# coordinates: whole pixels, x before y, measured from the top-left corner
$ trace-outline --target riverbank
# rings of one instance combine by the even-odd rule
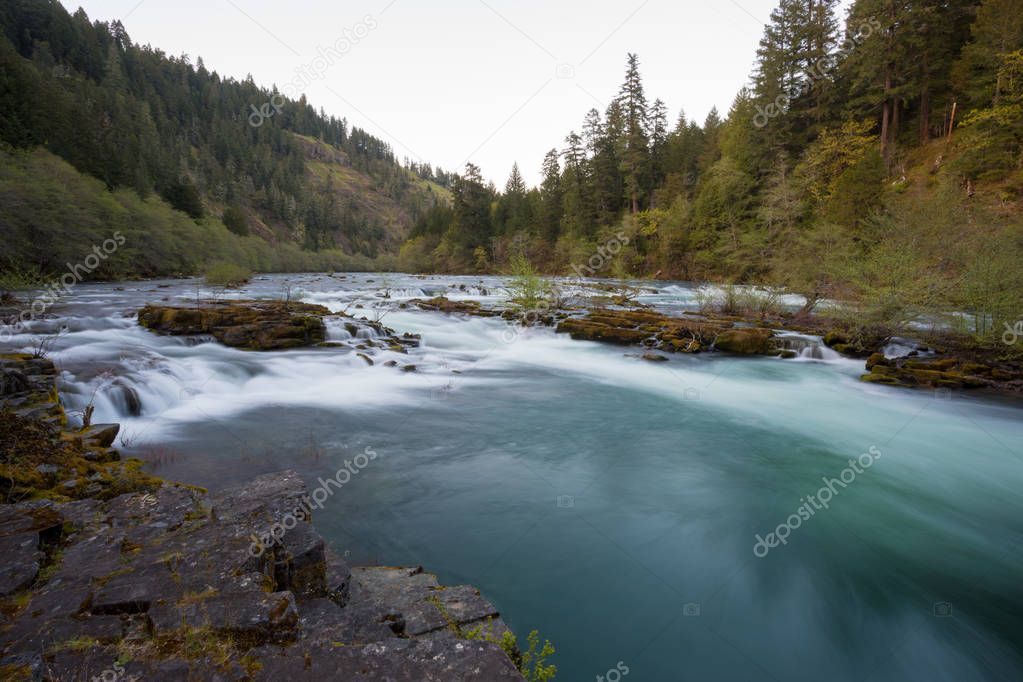
[[[128,679],[213,679],[253,680],[342,678],[406,680],[522,680],[511,658],[520,656],[513,637],[495,607],[471,586],[445,587],[420,567],[352,567],[331,552],[312,524],[310,494],[296,472],[279,472],[212,494],[198,488],[166,482],[140,472],[138,459],[123,461],[112,447],[118,426],[111,424],[70,431],[53,381],[57,371],[49,360],[23,355],[0,358],[3,380],[2,437],[4,454],[0,478],[5,500],[0,506],[0,545],[5,557],[0,577],[0,671],[4,680],[88,680],[111,675]]]

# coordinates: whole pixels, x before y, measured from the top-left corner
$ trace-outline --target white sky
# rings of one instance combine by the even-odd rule
[[[151,44],[169,54],[202,57],[208,69],[240,79],[251,73],[258,85],[283,87],[303,69],[313,74],[304,90],[310,102],[390,142],[399,158],[410,157],[456,172],[470,159],[502,189],[513,161],[517,160],[528,183],[536,184],[543,155],[552,147],[561,148],[568,131],[579,128],[586,111],[595,106],[603,112],[623,78],[627,52],[638,52],[648,99],[659,97],[668,104],[672,123],[681,109],[701,122],[714,104],[725,115],[736,92],[747,82],[764,23],[778,0],[566,0],[558,3],[527,0],[288,0],[61,0],[71,12],[81,5],[93,20],[122,19],[134,43]],[[337,45],[343,50],[315,63],[319,49]]]

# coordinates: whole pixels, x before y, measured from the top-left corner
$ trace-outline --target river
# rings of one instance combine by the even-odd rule
[[[215,489],[288,467],[302,473],[312,490],[367,448],[378,454],[327,499],[315,518],[318,531],[353,564],[423,565],[447,584],[472,583],[494,602],[521,638],[534,628],[557,646],[558,680],[716,680],[951,681],[1023,679],[1023,403],[989,396],[894,389],[860,383],[864,363],[839,357],[811,340],[798,360],[676,355],[667,363],[646,363],[631,349],[578,342],[543,328],[512,335],[504,320],[461,317],[401,307],[409,298],[439,295],[499,303],[505,293],[498,278],[355,274],[260,276],[228,298],[275,298],[285,294],[422,335],[424,344],[407,355],[376,350],[373,367],[348,348],[321,348],[260,354],[231,349],[208,340],[161,337],[137,326],[133,313],[146,302],[187,304],[210,293],[195,280],[85,284],[4,348],[27,348],[34,336],[67,325],[54,347],[64,401],[72,412],[95,400],[95,422],[121,422],[123,453],[142,458],[154,474]],[[667,311],[694,307],[696,289],[683,283],[649,283],[640,300]],[[330,323],[330,339],[345,343],[350,335],[339,321]]]

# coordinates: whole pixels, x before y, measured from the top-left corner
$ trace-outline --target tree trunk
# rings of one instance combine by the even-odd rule
[[[883,103],[881,131],[881,154],[887,169],[890,169],[889,140],[889,131],[891,124],[892,112],[891,114],[892,101],[886,98]],[[886,80],[886,91],[887,93],[889,80]]]
[[[929,56],[926,50],[922,57],[922,70],[924,74],[922,81],[920,96],[920,109],[919,114],[920,118],[919,135],[919,140],[921,145],[926,143],[930,138],[930,129],[929,125],[930,121],[931,107],[928,72]]]

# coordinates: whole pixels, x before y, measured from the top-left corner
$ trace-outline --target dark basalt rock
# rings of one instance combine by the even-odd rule
[[[573,340],[582,340],[599,341],[623,345],[631,345],[641,343],[652,336],[651,331],[635,328],[616,326],[588,319],[571,318],[561,322],[556,329],[557,333],[567,333]]]
[[[1023,372],[1015,372],[992,364],[951,357],[940,357],[928,358],[908,357],[889,359],[882,354],[877,353],[870,356],[866,364],[867,373],[860,377],[864,382],[897,387],[917,387],[955,390],[985,388],[1023,388]]]
[[[297,680],[320,681],[326,679],[350,680],[354,682],[385,679],[389,682],[497,682],[523,679],[509,659],[496,644],[449,639],[443,640],[425,638],[411,639],[392,638],[357,647],[335,647],[323,644],[304,649],[301,656],[288,652],[260,657],[261,669],[256,672],[254,679],[258,681]]]
[[[341,558],[329,553],[311,523],[306,489],[296,472],[282,472],[213,494],[169,484],[150,492],[124,494],[107,501],[90,500],[61,504],[30,502],[0,506],[0,548],[6,559],[0,587],[20,597],[0,635],[0,658],[20,671],[40,670],[43,680],[90,679],[117,664],[121,644],[130,638],[133,661],[121,664],[124,674],[153,679],[274,679],[521,680],[514,664],[497,645],[463,638],[476,628],[500,637],[507,629],[495,607],[470,586],[445,588],[420,568],[349,568]],[[275,540],[262,542],[275,523],[287,530]]]
[[[557,326],[557,333],[568,333],[573,339],[598,341],[623,345],[639,345],[669,353],[699,353],[712,346],[720,334],[732,326],[733,322],[690,316],[674,317],[647,310],[629,310],[593,309],[584,317],[575,317],[564,320]]]
[[[861,330],[852,331],[846,330],[833,330],[826,333],[822,337],[824,344],[837,352],[850,357],[866,358],[878,352],[887,343],[888,337],[881,331]]]
[[[138,312],[139,324],[153,331],[173,335],[190,335],[209,334],[225,345],[251,350],[269,351],[316,345],[326,340],[326,328],[322,319],[331,312],[323,306],[301,303],[273,301],[231,302],[211,303],[189,308],[149,305]]]
[[[120,424],[97,424],[85,429],[79,434],[83,441],[88,445],[103,448],[108,448],[112,446],[120,430]]]
[[[15,395],[22,392],[28,391],[31,387],[31,383],[24,373],[16,369],[0,368],[0,396],[4,396]]]
[[[409,305],[414,305],[424,310],[437,311],[452,314],[463,314],[482,317],[497,317],[501,315],[501,311],[482,308],[479,302],[470,300],[462,301],[453,301],[443,296],[439,296],[428,300],[416,299],[409,301]]]
[[[3,566],[0,570],[0,596],[7,596],[27,588],[34,582],[38,574],[45,555],[40,549],[38,533],[29,532],[0,538],[0,554],[4,557]]]

